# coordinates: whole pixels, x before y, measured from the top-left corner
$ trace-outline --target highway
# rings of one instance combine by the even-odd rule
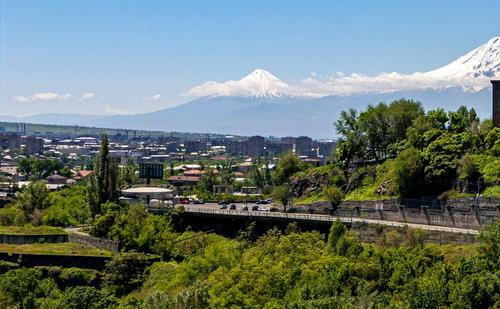
[[[294,213],[275,212],[263,211],[242,211],[241,208],[244,204],[237,204],[237,210],[219,209],[219,205],[211,203],[210,204],[192,205],[178,205],[184,207],[185,212],[196,213],[203,213],[215,215],[226,216],[262,217],[309,221],[328,222],[332,222],[339,219],[343,222],[348,223],[357,222],[371,224],[377,224],[389,226],[416,228],[426,230],[439,231],[464,234],[479,234],[478,230],[431,225],[408,223],[396,221],[377,220],[373,219],[365,219],[357,217],[336,217],[328,215],[316,214]],[[268,209],[277,206],[271,205],[258,205]],[[249,209],[255,204],[248,204]]]

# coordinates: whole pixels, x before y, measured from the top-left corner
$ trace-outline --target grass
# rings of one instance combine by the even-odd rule
[[[356,201],[377,200],[384,200],[388,199],[397,198],[397,196],[379,195],[375,193],[375,189],[376,190],[378,186],[375,183],[374,185],[366,186],[359,188],[356,189],[351,192],[350,192],[345,196],[344,200],[349,201]]]
[[[5,244],[0,244],[0,252],[23,254],[57,255],[71,255],[94,256],[106,256],[110,257],[114,254],[112,252],[104,250],[89,246],[85,246],[80,244],[72,243],[41,243],[39,244],[25,244],[21,245]]]
[[[326,197],[324,195],[322,191],[318,191],[320,192],[313,192],[308,195],[309,196],[299,198],[294,200],[295,204],[300,205],[304,205],[311,204],[317,202],[324,202],[328,201]]]
[[[498,186],[492,186],[485,189],[482,194],[486,197],[500,197],[500,185],[496,185]]]
[[[0,235],[63,235],[67,233],[64,230],[60,228],[48,226],[40,226],[36,227],[28,226],[24,227],[14,226],[0,226]]]

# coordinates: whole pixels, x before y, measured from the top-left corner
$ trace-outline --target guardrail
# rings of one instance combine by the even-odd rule
[[[417,228],[427,230],[449,232],[467,234],[479,234],[477,230],[441,226],[437,226],[402,222],[400,222],[370,219],[365,219],[357,217],[336,217],[327,215],[292,213],[273,212],[263,211],[252,211],[230,210],[213,209],[204,207],[183,205],[185,212],[196,213],[203,213],[217,215],[228,216],[257,217],[276,218],[294,220],[325,222],[332,222],[338,219],[345,223],[351,224],[355,222],[359,223],[376,224],[397,227],[406,227]]]

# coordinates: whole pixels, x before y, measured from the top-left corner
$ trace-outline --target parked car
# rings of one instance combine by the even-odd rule
[[[259,210],[259,206],[257,205],[253,205],[251,209],[253,211],[258,211]]]
[[[266,200],[268,203],[269,204],[273,203],[273,199],[271,198],[267,198]]]
[[[260,207],[259,206],[258,211],[265,211],[263,212],[268,211],[269,211],[269,209],[264,207]]]
[[[229,208],[231,210],[236,210],[236,205],[235,204],[231,204]]]
[[[305,211],[304,208],[300,207],[291,207],[293,208],[289,208],[287,212],[292,213],[304,212]]]
[[[200,199],[196,200],[194,200],[193,199],[192,204],[204,204],[204,200]]]
[[[248,206],[244,206],[240,209],[243,211],[248,211]]]
[[[218,202],[218,205],[223,205],[223,204],[227,205],[227,202],[225,201],[222,201]]]
[[[219,207],[219,209],[227,209],[228,207],[228,205],[226,204],[220,204]]]
[[[267,204],[269,203],[265,200],[260,200],[255,203],[258,205]]]
[[[271,207],[269,211],[272,212],[279,212],[279,209],[275,207],[272,207],[272,209]]]
[[[187,199],[181,199],[180,202],[180,204],[187,205],[185,204],[189,204],[189,200]]]

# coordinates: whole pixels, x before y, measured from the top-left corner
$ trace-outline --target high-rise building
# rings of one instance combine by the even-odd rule
[[[264,151],[265,140],[264,137],[260,136],[253,136],[248,138],[248,155],[255,156],[259,156],[263,155]]]
[[[493,125],[496,127],[500,127],[500,79],[495,79],[497,80],[491,80],[491,82],[493,86],[492,107],[492,117]]]

